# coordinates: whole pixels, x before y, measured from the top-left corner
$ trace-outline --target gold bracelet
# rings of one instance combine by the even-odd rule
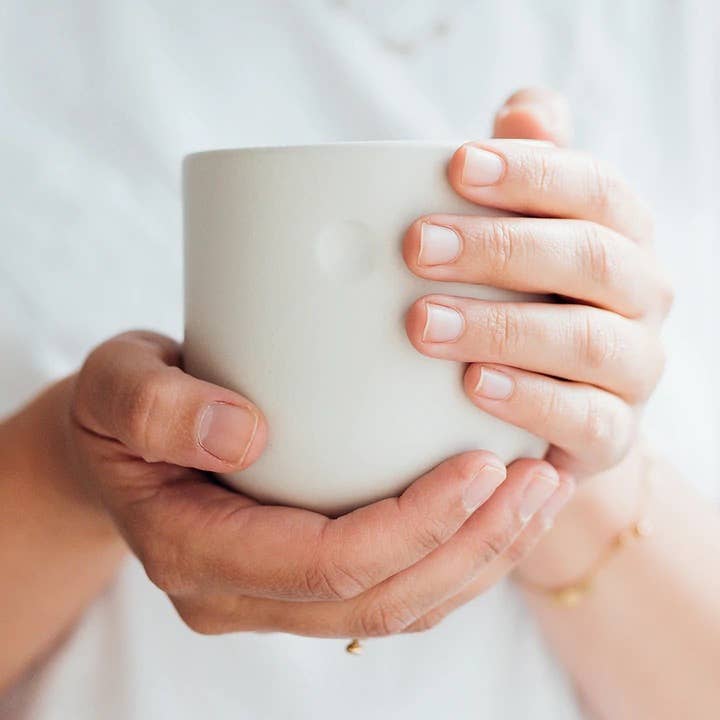
[[[529,591],[548,597],[557,604],[567,608],[577,606],[594,587],[597,577],[614,556],[631,543],[649,536],[653,531],[653,526],[648,517],[648,509],[651,492],[650,471],[652,464],[650,460],[646,458],[636,518],[632,523],[615,534],[588,570],[580,577],[569,583],[548,587],[524,579],[520,579],[520,584]]]

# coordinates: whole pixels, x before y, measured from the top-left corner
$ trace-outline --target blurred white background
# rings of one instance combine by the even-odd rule
[[[73,370],[90,347],[117,331],[144,326],[182,337],[179,166],[184,153],[215,147],[392,138],[478,138],[488,134],[493,113],[513,90],[530,85],[548,85],[567,94],[576,118],[576,144],[618,165],[656,209],[658,251],[675,280],[678,296],[667,330],[669,369],[648,413],[648,431],[706,489],[718,475],[719,382],[718,313],[720,306],[720,139],[720,3],[698,1],[640,0],[629,2],[418,0],[299,0],[256,2],[154,0],[41,2],[37,0],[0,0],[0,323],[1,411],[8,411],[47,380]],[[494,668],[458,670],[477,691],[490,718],[497,707],[516,708],[518,718],[531,706],[535,717],[571,717],[573,712],[544,701],[544,688],[563,686],[540,662],[542,651],[515,611],[503,623],[476,627],[487,646],[516,629],[517,642],[524,645],[527,695],[493,700],[492,688],[520,661],[513,655],[501,655]],[[78,640],[84,657],[60,666],[50,685],[80,707],[85,696],[61,689],[69,667],[87,679],[108,648],[125,648],[124,673],[113,671],[102,683],[126,682],[164,718],[167,707],[139,679],[143,669],[164,661],[159,651],[137,651],[117,628],[102,640],[85,628]],[[126,626],[153,632],[178,654],[195,650],[194,640],[175,641],[176,627],[135,614]],[[340,709],[344,718],[363,716],[383,703],[371,693]],[[301,680],[321,687],[335,649]],[[191,665],[201,687],[226,687],[214,671]],[[308,647],[300,639],[278,647],[301,666]],[[421,674],[396,679],[419,693],[433,682]],[[442,651],[447,657],[466,634],[459,623]],[[114,606],[97,608],[91,619],[99,628]],[[102,717],[135,717],[132,704]],[[366,665],[357,681],[378,688]],[[178,701],[175,718],[191,710]],[[128,591],[113,603],[130,603]]]

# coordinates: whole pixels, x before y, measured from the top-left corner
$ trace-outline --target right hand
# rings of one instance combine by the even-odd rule
[[[135,332],[114,337],[91,353],[79,374],[67,382],[70,395],[66,465],[102,514],[107,514],[146,569],[149,578],[168,595],[185,623],[199,632],[212,633],[246,630],[276,630],[315,636],[378,636],[426,626],[422,619],[478,578],[500,554],[517,562],[528,552],[549,521],[542,511],[547,499],[555,494],[554,511],[568,489],[548,462],[522,459],[507,469],[489,451],[468,452],[446,461],[413,483],[400,497],[383,500],[335,519],[297,508],[264,505],[213,482],[208,473],[245,469],[262,454],[268,430],[261,412],[249,400],[233,392],[189,376],[180,370],[180,349],[173,341],[153,333]],[[529,516],[528,497],[536,498]]]

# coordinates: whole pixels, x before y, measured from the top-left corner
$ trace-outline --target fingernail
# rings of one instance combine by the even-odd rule
[[[519,510],[521,521],[525,523],[546,503],[553,494],[559,485],[559,479],[556,474],[552,476],[546,471],[535,475],[526,488],[520,504]]]
[[[502,157],[497,154],[468,144],[465,149],[465,157],[462,178],[463,184],[474,186],[490,186],[499,182],[505,171],[505,163]]]
[[[258,416],[255,411],[247,407],[238,406],[220,402],[208,405],[201,418],[198,428],[198,442],[207,451],[216,457],[229,463],[240,464],[244,458],[254,438],[258,423]]]
[[[556,516],[568,502],[574,494],[574,483],[558,489],[543,506],[540,512],[543,524],[546,530],[552,529]]]
[[[421,223],[420,248],[418,258],[418,265],[430,266],[443,264],[452,262],[457,258],[460,252],[460,237],[452,228],[425,223]]]
[[[475,394],[479,395],[485,398],[495,400],[501,400],[509,398],[513,392],[515,384],[512,377],[502,372],[484,367],[480,367],[479,378],[474,390]]]
[[[455,341],[462,333],[464,328],[464,321],[462,316],[456,309],[431,303],[426,303],[426,321],[422,338],[426,342],[435,342],[439,343]]]
[[[497,488],[506,478],[506,470],[504,466],[488,464],[483,466],[466,487],[463,496],[463,503],[468,513],[472,512],[485,502],[494,492]]]

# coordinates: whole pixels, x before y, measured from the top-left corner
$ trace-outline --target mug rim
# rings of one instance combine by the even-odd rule
[[[306,152],[320,150],[369,149],[381,148],[386,149],[440,149],[457,148],[469,141],[456,139],[440,140],[394,139],[396,140],[376,140],[334,141],[317,143],[277,145],[264,145],[228,148],[222,148],[194,151],[184,155],[183,160],[220,155],[234,155],[255,153],[278,152],[284,153],[297,152]]]

